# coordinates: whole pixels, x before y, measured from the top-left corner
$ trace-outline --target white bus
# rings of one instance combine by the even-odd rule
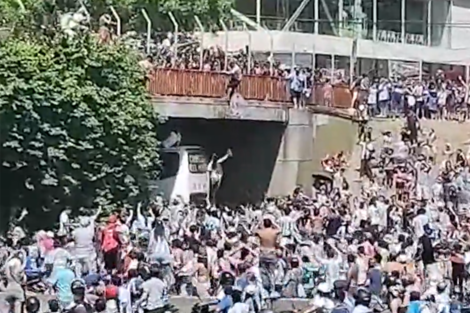
[[[164,148],[160,150],[160,155],[162,162],[162,171],[159,180],[150,182],[150,192],[152,199],[159,195],[169,201],[179,198],[183,199],[187,203],[200,203],[208,199],[210,190],[210,186],[209,175],[207,171],[208,160],[204,150],[198,146],[180,146],[176,147]]]

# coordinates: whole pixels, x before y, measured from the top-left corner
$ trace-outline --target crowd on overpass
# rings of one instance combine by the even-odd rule
[[[354,86],[357,90],[359,102],[367,107],[368,115],[374,117],[396,117],[401,116],[410,110],[415,112],[419,118],[432,119],[444,119],[464,121],[468,119],[468,110],[470,105],[469,90],[469,85],[460,75],[454,79],[447,77],[444,72],[438,71],[436,75],[423,80],[399,78],[393,79],[363,76],[356,81]]]

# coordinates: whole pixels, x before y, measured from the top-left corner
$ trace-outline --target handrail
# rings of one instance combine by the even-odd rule
[[[211,98],[221,99],[226,97],[226,88],[229,76],[221,72],[179,69],[157,68],[149,76],[149,91],[152,96],[165,96]],[[256,101],[260,103],[268,103],[274,105],[285,105],[291,102],[291,99],[286,79],[278,77],[254,75],[244,75],[237,92],[247,101]],[[351,103],[351,96],[348,86],[334,86],[323,84],[317,84],[308,92],[312,94],[306,101],[306,105],[317,105],[334,107],[339,108],[349,108]]]

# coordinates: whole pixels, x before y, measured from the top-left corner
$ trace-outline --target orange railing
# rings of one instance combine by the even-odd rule
[[[202,97],[203,98],[223,98],[226,94],[226,87],[229,76],[216,72],[208,72],[188,70],[164,69],[157,69],[149,75],[149,91],[152,96]],[[247,100],[252,100],[275,103],[279,105],[285,105],[290,103],[290,97],[287,86],[287,82],[281,78],[265,76],[245,75],[243,78],[239,88],[239,93]],[[331,87],[319,84],[314,86],[312,91],[312,95],[308,101],[308,105],[315,105],[330,106],[340,108],[349,108],[351,104],[351,96],[349,90],[346,86],[337,86]]]

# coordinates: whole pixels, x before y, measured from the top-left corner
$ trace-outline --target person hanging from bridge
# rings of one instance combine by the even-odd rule
[[[242,72],[240,67],[237,63],[237,62],[233,60],[229,62],[230,69],[227,73],[230,77],[227,87],[226,93],[227,93],[229,104],[231,108],[236,108],[236,106],[232,103],[232,99],[239,86],[241,82],[242,76]]]
[[[213,203],[215,203],[215,197],[217,192],[220,187],[223,176],[223,171],[222,164],[229,158],[233,156],[231,149],[228,149],[225,155],[221,158],[217,158],[217,156],[214,152],[208,164],[207,169],[209,173],[211,187],[210,194],[210,198],[209,200]]]

